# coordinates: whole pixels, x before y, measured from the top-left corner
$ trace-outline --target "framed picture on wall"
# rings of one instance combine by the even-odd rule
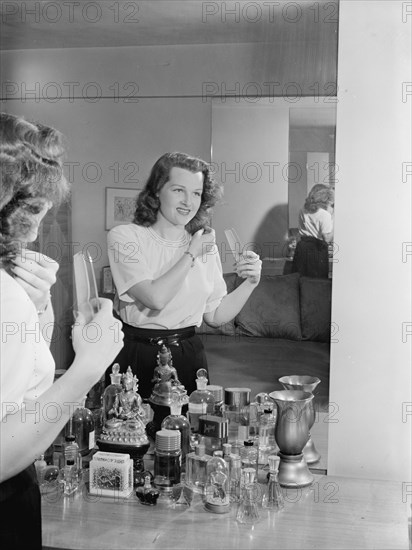
[[[114,188],[106,187],[106,231],[118,225],[128,223],[132,221],[135,209],[135,201],[140,189],[120,188]]]
[[[102,268],[102,294],[114,294],[115,292],[115,288],[111,271],[110,266],[106,266]]]

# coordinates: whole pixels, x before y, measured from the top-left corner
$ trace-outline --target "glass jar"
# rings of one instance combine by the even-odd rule
[[[180,482],[181,468],[181,436],[179,430],[170,430],[162,429],[156,433],[154,457],[154,486],[162,492],[171,492],[173,486]]]

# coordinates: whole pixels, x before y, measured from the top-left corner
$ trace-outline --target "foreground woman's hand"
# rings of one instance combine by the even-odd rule
[[[57,262],[43,254],[23,248],[21,249],[13,261],[14,265],[12,270],[14,274],[16,282],[24,289],[34,304],[37,311],[43,311],[46,307],[50,299],[50,290],[56,281],[56,274],[59,268],[59,264]]]
[[[113,303],[110,299],[99,298],[100,306],[100,310],[95,315],[92,321],[86,324],[83,314],[79,313],[73,326],[72,333],[72,338],[73,346],[76,356],[82,363],[87,362],[88,377],[92,378],[96,382],[114,360],[122,348],[124,335],[122,329],[121,322],[113,316]]]
[[[240,277],[248,280],[251,284],[256,285],[259,283],[261,276],[262,262],[260,259],[259,255],[252,251],[245,251],[240,257],[238,261],[235,265],[235,271],[238,275]]]

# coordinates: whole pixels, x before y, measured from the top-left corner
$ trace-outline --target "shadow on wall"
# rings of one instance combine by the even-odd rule
[[[287,245],[288,219],[288,204],[282,204],[275,206],[269,210],[255,232],[253,240],[255,245],[254,250],[260,255],[261,259],[266,258],[278,258],[285,257]]]

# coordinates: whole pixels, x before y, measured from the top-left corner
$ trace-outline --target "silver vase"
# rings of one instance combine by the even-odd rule
[[[279,378],[279,381],[286,390],[299,390],[313,394],[315,389],[321,381],[319,378],[311,376],[290,375]],[[312,399],[307,411],[309,427],[309,438],[303,450],[303,452],[305,459],[308,464],[312,464],[317,462],[321,459],[321,455],[316,448],[310,433],[310,431],[315,421],[316,414],[314,404]]]
[[[309,485],[313,482],[314,478],[309,470],[302,451],[309,438],[309,418],[308,409],[314,397],[311,393],[298,390],[282,390],[280,391],[275,391],[269,394],[276,404],[278,413],[275,431],[275,438],[280,450],[279,455],[280,459],[278,480],[281,485],[287,487],[303,487]]]

